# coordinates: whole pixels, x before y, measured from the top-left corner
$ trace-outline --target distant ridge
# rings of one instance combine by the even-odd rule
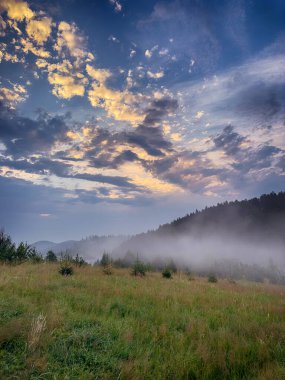
[[[157,240],[172,241],[181,236],[193,237],[199,239],[213,235],[218,232],[230,237],[241,239],[245,238],[253,241],[268,240],[273,239],[280,242],[285,245],[285,192],[273,193],[263,195],[247,200],[226,202],[220,203],[214,206],[208,207],[200,211],[196,211],[176,219],[169,223],[161,225],[157,229],[129,237],[125,236],[93,236],[79,241],[71,240],[60,243],[56,243],[48,241],[38,241],[32,245],[44,255],[50,249],[58,254],[67,251],[72,254],[79,254],[91,262],[99,259],[104,251],[111,253],[118,257],[124,255],[129,251],[136,252],[156,252],[155,244]]]
[[[285,245],[285,192],[273,193],[263,195],[258,198],[253,198],[248,200],[225,202],[188,214],[169,223],[161,225],[158,229],[139,234],[132,237],[121,245],[116,251],[117,254],[129,251],[136,251],[142,247],[146,250],[151,251],[153,240],[158,238],[169,239],[174,239],[180,235],[199,238],[217,233],[217,232],[237,238],[266,239],[272,238],[282,241]]]

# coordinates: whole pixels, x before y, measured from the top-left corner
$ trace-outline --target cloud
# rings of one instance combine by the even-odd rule
[[[164,73],[165,72],[161,71],[154,73],[150,71],[147,71],[147,76],[150,78],[155,79],[159,79],[163,77],[164,77]]]
[[[0,122],[1,126],[0,133],[0,140],[4,145],[6,149],[4,154],[19,157],[24,157],[31,154],[38,153],[42,154],[49,151],[54,144],[58,141],[68,141],[66,134],[69,128],[66,124],[66,118],[63,116],[58,116],[52,117],[45,113],[40,113],[36,119],[32,119],[18,115],[16,111],[7,108],[2,104],[0,104]]]
[[[100,84],[104,84],[108,78],[112,75],[110,71],[105,69],[97,69],[88,64],[87,63],[86,70],[87,72],[89,76],[90,76],[94,79]]]
[[[37,44],[41,45],[45,42],[46,42],[49,37],[51,33],[51,31],[52,19],[48,17],[44,17],[38,20],[33,19],[28,21],[26,28],[27,33],[30,38],[34,40]]]
[[[216,168],[212,165],[211,161],[207,159],[201,153],[188,151],[183,151],[179,152],[176,152],[159,160],[145,163],[146,167],[152,172],[154,176],[173,184],[177,185],[183,189],[189,190],[193,193],[205,194],[208,190],[209,186],[221,186],[221,182],[218,177],[221,172],[221,169]]]
[[[81,59],[87,55],[85,48],[85,41],[84,37],[80,33],[78,27],[73,23],[71,24],[64,21],[61,21],[58,26],[58,32],[56,44],[54,46],[55,50],[60,54],[64,55],[67,51],[71,56]]]
[[[224,150],[228,155],[235,155],[241,148],[242,143],[246,141],[245,137],[241,136],[240,134],[236,133],[231,125],[229,125],[222,130],[224,131],[213,139],[215,146],[218,149]]]
[[[41,47],[36,46],[29,40],[25,38],[21,38],[19,41],[20,45],[22,51],[27,54],[30,52],[36,56],[39,57],[44,58],[48,58],[51,56],[50,52]]]
[[[147,58],[151,58],[152,57],[152,53],[148,48],[145,52],[146,59]]]
[[[120,43],[120,40],[116,37],[112,35],[110,35],[108,39],[108,40],[113,42],[116,43]]]
[[[7,11],[8,18],[19,21],[23,21],[25,19],[29,20],[30,19],[34,16],[34,12],[30,9],[27,2],[19,0],[1,0],[0,3],[0,11]]]
[[[54,85],[54,87],[52,91],[54,95],[55,95],[60,98],[67,99],[69,99],[75,96],[83,96],[85,91],[85,81],[80,78],[75,78],[71,76],[64,75],[57,73],[50,73],[48,77],[49,83],[53,85]]]
[[[145,52],[145,57],[149,59],[150,59],[155,51],[158,50],[159,46],[157,45],[154,46],[150,49],[146,49]]]
[[[71,176],[71,178],[75,178],[102,183],[107,184],[105,183],[120,187],[123,187],[136,189],[138,187],[131,183],[129,178],[124,177],[120,176],[108,176],[100,174],[98,174],[78,173]]]
[[[121,3],[117,0],[109,0],[110,4],[113,5],[116,12],[120,12],[122,11],[122,7]]]
[[[161,50],[160,48],[159,55],[161,56],[165,56],[169,54],[169,49],[167,48],[162,48]]]
[[[177,133],[172,133],[171,135],[171,139],[176,142],[181,141],[182,139],[182,138],[181,134]]]
[[[173,99],[169,97],[166,96],[159,99],[154,100],[146,111],[146,115],[143,124],[147,126],[154,126],[156,123],[161,122],[162,118],[167,115],[171,115],[176,111],[178,107],[178,103],[177,99]]]
[[[199,125],[202,127],[208,123],[214,127],[220,127],[230,124],[236,125],[240,129],[248,129],[249,124],[251,128],[264,127],[271,124],[283,123],[285,108],[285,98],[284,94],[285,82],[285,77],[284,54],[279,54],[268,57],[260,56],[227,70],[220,74],[206,78],[202,80],[185,82],[184,84],[176,86],[177,96],[181,104],[181,117],[190,121],[192,125]],[[204,113],[203,118],[198,119],[197,117],[202,108]]]
[[[6,33],[7,32],[5,32],[7,24],[6,23],[0,14],[0,37],[4,37]]]
[[[1,101],[6,104],[9,108],[15,108],[18,103],[21,102],[25,101],[27,97],[27,93],[26,88],[19,84],[14,84],[10,83],[10,88],[5,87],[1,87],[0,92],[0,101]]]
[[[203,117],[204,113],[203,111],[198,111],[195,116],[196,119],[201,119]]]
[[[131,123],[136,123],[143,120],[143,115],[140,109],[139,104],[145,99],[140,93],[134,94],[127,90],[120,91],[109,88],[106,83],[107,79],[112,75],[108,70],[96,69],[88,64],[86,67],[87,72],[94,80],[88,93],[89,100],[92,106],[102,108],[106,110],[108,116],[120,121],[127,121]]]
[[[163,131],[161,124],[164,118],[170,115],[178,108],[177,100],[165,97],[165,98],[154,100],[145,111],[144,120],[139,124],[135,130],[128,130],[116,132],[112,132],[103,128],[96,127],[89,135],[89,143],[85,148],[86,153],[84,157],[90,161],[91,165],[98,168],[117,168],[126,163],[130,163],[137,162],[143,164],[145,160],[152,160],[164,156],[172,151],[172,143],[166,140]]]

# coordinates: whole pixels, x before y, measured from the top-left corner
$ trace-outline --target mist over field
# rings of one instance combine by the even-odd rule
[[[227,202],[198,211],[177,219],[167,224],[161,225],[158,229],[132,236],[95,236],[77,241],[65,242],[58,244],[43,242],[36,242],[35,246],[38,250],[45,246],[44,253],[49,249],[53,250],[59,255],[66,252],[74,256],[78,254],[91,263],[100,261],[103,254],[107,252],[117,265],[132,265],[137,258],[149,264],[155,269],[160,269],[172,262],[180,269],[202,274],[213,272],[225,277],[244,277],[261,280],[269,275],[276,278],[285,275],[285,192],[277,194],[273,193],[261,197],[243,201]]]
[[[252,264],[267,265],[271,260],[281,269],[285,270],[285,263],[284,242],[273,239],[265,239],[261,236],[256,236],[252,239],[245,237],[232,237],[220,231],[217,231],[202,237],[195,236],[163,237],[155,237],[148,239],[141,239],[144,241],[134,243],[130,242],[114,250],[114,257],[122,255],[129,250],[138,254],[143,259],[149,261],[154,261],[159,258],[172,259],[179,264],[186,266],[203,268],[208,266],[216,261],[231,260],[241,262],[245,264]]]

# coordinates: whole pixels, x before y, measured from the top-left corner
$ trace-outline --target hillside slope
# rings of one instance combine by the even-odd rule
[[[235,259],[244,262],[263,264],[271,259],[285,266],[285,191],[277,194],[273,193],[249,200],[226,202],[189,214],[170,223],[161,226],[156,230],[134,236],[113,251],[113,255],[121,257],[130,251],[137,253],[145,259],[150,259],[164,257],[170,257],[176,260],[186,262],[190,260],[192,264],[204,261],[224,259]]]

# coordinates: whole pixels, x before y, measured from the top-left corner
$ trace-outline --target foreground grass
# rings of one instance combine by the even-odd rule
[[[75,275],[67,279],[57,274],[57,265],[47,264],[29,265],[24,264],[16,267],[0,266],[0,379],[7,379],[175,379],[285,379],[285,288],[266,284],[230,283],[225,280],[210,285],[206,279],[199,278],[189,281],[186,276],[178,275],[172,280],[163,279],[160,274],[148,274],[146,278],[131,277],[128,270],[118,270],[111,276],[106,276],[97,268],[88,267],[76,269]]]

